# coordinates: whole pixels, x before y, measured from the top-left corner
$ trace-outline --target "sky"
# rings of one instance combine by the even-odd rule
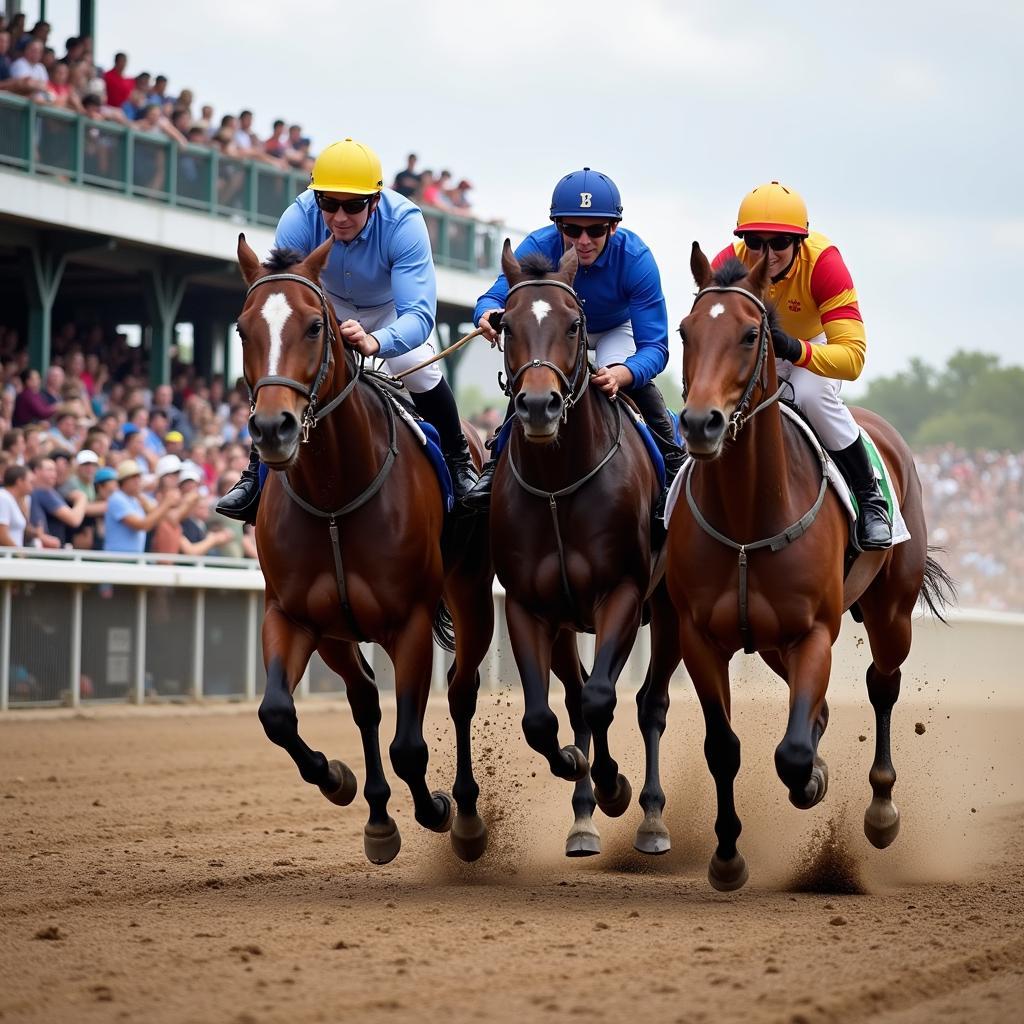
[[[915,356],[939,367],[959,347],[994,352],[1006,363],[1019,363],[1017,267],[1024,255],[1024,188],[1021,184],[1024,4],[978,0],[964,2],[717,2],[505,0],[374,0],[373,4],[309,0],[293,6],[276,0],[181,0],[155,16],[149,3],[98,0],[96,51],[101,64],[119,50],[129,53],[129,72],[167,73],[172,93],[186,86],[219,114],[252,108],[259,134],[277,117],[301,123],[317,148],[349,135],[377,149],[390,176],[414,150],[425,166],[472,180],[477,211],[527,231],[545,224],[552,186],[566,172],[587,164],[612,176],[623,195],[625,225],[645,239],[659,263],[669,311],[671,370],[677,376],[681,358],[675,331],[695,292],[688,266],[692,240],[713,255],[730,239],[739,201],[755,185],[776,178],[802,193],[812,225],[839,246],[858,289],[868,340],[866,369],[846,393],[855,396],[871,378],[898,372]],[[61,39],[76,29],[77,0],[50,0],[47,15]],[[38,6],[25,2],[31,20]]]

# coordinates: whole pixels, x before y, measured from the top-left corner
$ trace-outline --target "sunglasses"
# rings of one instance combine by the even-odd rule
[[[765,245],[774,252],[778,253],[783,251],[793,244],[793,240],[792,236],[786,235],[776,236],[769,238],[765,238],[761,236],[747,234],[742,237],[748,249],[752,251],[760,251]]]
[[[363,211],[374,198],[376,194],[354,199],[340,200],[326,196],[319,192],[313,192],[318,206],[321,211],[328,214],[335,214],[339,209],[347,214],[354,215]]]
[[[571,239],[578,239],[585,233],[590,239],[596,239],[604,237],[608,232],[610,228],[610,224],[606,222],[605,223],[583,226],[580,225],[559,223],[559,230],[567,237]]]

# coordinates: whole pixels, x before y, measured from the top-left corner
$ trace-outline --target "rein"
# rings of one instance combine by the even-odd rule
[[[580,313],[575,325],[578,336],[578,350],[571,381],[556,365],[547,360],[534,359],[525,364],[513,373],[508,365],[507,344],[505,354],[505,367],[510,376],[506,382],[502,382],[499,372],[499,384],[506,395],[511,398],[515,392],[515,386],[527,369],[538,367],[550,368],[564,387],[562,421],[566,422],[569,409],[581,400],[589,385],[590,374],[586,356],[588,348],[585,317],[576,292],[569,285],[553,280],[530,280],[518,283],[509,289],[508,295],[524,287],[553,286],[568,291],[574,298]],[[528,493],[547,500],[553,526],[564,595],[571,609],[578,629],[586,632],[568,578],[564,545],[559,521],[557,500],[575,493],[596,476],[606,466],[621,447],[623,438],[623,421],[620,403],[612,401],[616,418],[616,437],[606,454],[589,472],[571,484],[554,491],[548,491],[535,487],[526,481],[515,463],[511,446],[507,450],[508,463],[515,481]]]
[[[828,484],[827,467],[822,447],[818,445],[814,448],[820,462],[821,480],[818,494],[811,508],[795,522],[775,535],[749,543],[740,544],[714,528],[700,511],[693,496],[691,486],[694,460],[688,460],[683,470],[687,504],[697,523],[705,533],[722,544],[738,552],[738,587],[739,625],[745,653],[756,653],[756,646],[749,618],[748,571],[748,552],[765,548],[775,552],[783,549],[803,535],[814,522],[824,502]],[[754,369],[740,402],[730,418],[728,428],[730,439],[735,440],[741,428],[756,415],[777,402],[789,384],[785,381],[772,396],[756,405],[752,412],[746,413],[757,381],[764,367],[770,331],[768,312],[763,302],[751,292],[735,286],[710,286],[698,292],[693,305],[705,294],[731,292],[740,294],[752,301],[760,309],[761,321],[759,332],[760,347]],[[686,384],[684,376],[683,387],[685,398]]]
[[[314,291],[320,302],[324,325],[323,351],[317,375],[311,387],[293,379],[278,375],[269,375],[259,379],[254,387],[250,388],[250,397],[253,410],[259,390],[264,386],[277,385],[291,388],[307,398],[308,404],[302,418],[302,443],[307,443],[311,429],[343,403],[362,378],[382,401],[387,415],[388,431],[388,449],[382,466],[368,486],[353,499],[337,509],[329,510],[320,509],[297,494],[288,480],[287,470],[276,471],[287,497],[309,514],[328,521],[338,595],[341,608],[358,640],[366,641],[348,597],[340,540],[338,520],[367,504],[381,489],[393,466],[398,454],[395,414],[390,401],[377,385],[362,375],[365,361],[361,356],[355,367],[351,379],[340,392],[321,408],[317,407],[319,391],[331,362],[331,355],[336,338],[328,305],[324,292],[316,283],[300,275],[284,273],[264,276],[248,287],[246,298],[259,286],[274,281],[290,281],[302,284]]]

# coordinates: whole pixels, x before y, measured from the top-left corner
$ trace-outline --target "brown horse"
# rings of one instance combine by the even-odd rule
[[[576,817],[566,843],[567,856],[599,854],[601,841],[592,819],[595,804],[611,817],[623,814],[631,802],[631,788],[609,751],[608,734],[616,702],[615,685],[636,638],[644,607],[662,574],[655,570],[651,544],[652,508],[659,494],[658,478],[641,440],[620,405],[589,385],[585,318],[572,284],[579,263],[574,249],[567,251],[555,273],[545,260],[518,262],[506,241],[501,265],[510,287],[502,321],[508,393],[515,413],[510,437],[496,468],[490,517],[492,559],[506,594],[506,623],[525,694],[523,729],[528,743],[546,758],[554,775],[577,782],[572,803]],[[654,658],[660,685],[646,685],[638,699],[641,728],[657,742],[664,728],[668,678],[679,661],[674,616],[662,583],[653,599],[652,645],[657,652],[665,647],[662,623],[667,623],[669,664]],[[660,817],[665,798],[658,781],[656,755],[640,801],[647,815],[637,837],[637,847],[656,854],[669,849],[669,837]],[[559,747],[557,719],[547,703],[551,669],[563,683],[575,746]],[[596,632],[596,660],[588,678],[579,660],[576,633]],[[595,751],[589,778],[587,758],[592,735]]]
[[[740,765],[740,743],[730,724],[729,659],[739,649],[755,650],[790,686],[787,730],[775,753],[776,769],[795,807],[809,808],[822,799],[827,788],[827,767],[816,751],[829,717],[826,696],[833,646],[844,610],[850,609],[866,626],[872,658],[866,685],[876,719],[876,746],[869,777],[873,793],[863,824],[871,844],[883,849],[896,839],[900,816],[890,797],[896,777],[890,754],[890,715],[900,690],[901,666],[911,649],[911,614],[920,598],[937,614],[953,594],[952,581],[929,556],[920,484],[909,448],[888,422],[862,409],[853,414],[874,440],[888,468],[911,539],[888,550],[861,554],[849,566],[844,557],[849,537],[849,521],[835,494],[822,486],[824,463],[798,429],[781,414],[777,373],[769,335],[772,312],[762,304],[768,280],[767,258],[748,271],[734,262],[715,274],[695,242],[690,263],[699,291],[690,314],[683,321],[685,407],[679,420],[693,463],[669,525],[667,583],[678,613],[684,660],[700,700],[706,723],[705,755],[718,792],[717,847],[709,868],[710,884],[723,891],[743,885],[748,871],[736,844],[741,828],[733,800],[733,781]]]
[[[470,737],[479,684],[477,669],[489,646],[494,619],[486,530],[471,531],[454,553],[443,549],[445,517],[439,482],[412,430],[398,421],[389,399],[363,378],[352,354],[341,346],[334,311],[317,282],[333,242],[331,238],[307,257],[278,252],[264,267],[241,235],[237,257],[249,289],[237,326],[243,343],[244,371],[255,403],[248,427],[268,474],[256,528],[260,561],[266,580],[266,604],[262,635],[267,684],[259,715],[268,737],[290,753],[302,777],[335,803],[348,804],[356,794],[356,779],[346,766],[307,746],[299,736],[293,693],[314,650],[343,678],[354,717],[361,734],[366,767],[365,796],[371,809],[363,838],[367,857],[376,864],[391,861],[400,849],[400,834],[387,809],[390,793],[379,751],[380,704],[372,673],[358,650],[358,641],[375,641],[389,654],[395,670],[398,726],[389,752],[395,772],[411,789],[417,822],[439,833],[451,828],[454,851],[466,861],[483,854],[487,832],[476,806],[479,790],[472,773]],[[456,817],[448,793],[429,791],[426,782],[428,751],[421,728],[431,680],[432,637],[445,601],[454,622],[456,659],[449,673],[449,703],[457,734]]]

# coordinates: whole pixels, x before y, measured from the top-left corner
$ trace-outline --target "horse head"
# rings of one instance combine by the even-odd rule
[[[755,391],[764,391],[776,378],[769,331],[770,321],[762,298],[769,284],[767,257],[763,257],[749,270],[737,260],[728,263],[716,273],[695,240],[692,249],[690,266],[699,290],[690,313],[681,322],[679,331],[683,344],[683,375],[685,404],[679,418],[688,453],[698,459],[713,459],[719,456],[727,437],[734,437],[746,416]]]
[[[331,237],[304,259],[289,251],[275,251],[268,263],[263,265],[241,234],[238,245],[238,261],[248,289],[243,309],[238,318],[238,331],[243,347],[243,371],[253,404],[249,422],[250,435],[264,463],[274,468],[288,468],[297,458],[300,441],[309,425],[320,393],[333,385],[338,359],[334,313],[318,282],[334,241]]]
[[[508,378],[506,388],[527,440],[542,445],[557,440],[559,424],[582,392],[587,380],[586,339],[583,315],[572,285],[578,266],[578,256],[572,247],[564,254],[556,271],[543,256],[529,256],[520,264],[506,238],[502,256],[502,268],[510,287],[502,322],[505,341],[505,365]]]

